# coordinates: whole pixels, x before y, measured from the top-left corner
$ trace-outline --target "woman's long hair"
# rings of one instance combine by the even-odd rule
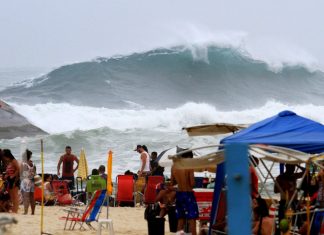
[[[23,161],[27,161],[26,162],[30,160],[32,156],[32,152],[28,149],[26,149],[25,152],[24,152],[22,157]]]
[[[11,160],[15,160],[15,157],[14,157],[9,149],[6,149],[2,150],[2,152],[3,156],[9,158]]]
[[[257,198],[256,199],[258,205],[254,210],[256,214],[260,217],[265,217],[269,216],[269,212],[266,201],[263,198],[259,197]]]

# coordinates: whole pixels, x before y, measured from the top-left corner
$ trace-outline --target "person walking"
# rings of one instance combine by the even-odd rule
[[[138,175],[139,177],[143,176],[147,176],[150,175],[151,171],[150,170],[150,157],[147,151],[145,151],[145,149],[147,150],[146,146],[138,145],[137,146],[135,150],[136,151],[140,154],[141,164],[140,170],[138,171]]]

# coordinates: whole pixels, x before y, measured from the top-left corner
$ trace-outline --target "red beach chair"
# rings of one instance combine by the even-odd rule
[[[135,200],[134,191],[135,183],[133,175],[118,175],[117,178],[117,186],[116,201],[118,206],[123,202],[133,202],[135,207]]]
[[[148,176],[148,178],[146,188],[144,194],[144,203],[147,204],[154,204],[157,195],[156,188],[157,185],[164,182],[164,177],[162,176]]]
[[[70,205],[73,203],[73,199],[70,193],[67,182],[63,180],[53,180],[52,182],[52,186],[54,193],[56,197],[56,201],[55,204],[62,205]]]

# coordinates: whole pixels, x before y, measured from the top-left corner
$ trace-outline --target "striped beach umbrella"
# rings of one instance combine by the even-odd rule
[[[83,180],[87,178],[88,174],[88,164],[86,158],[85,150],[83,149],[82,149],[80,154],[78,170],[78,177],[81,177],[82,179]]]

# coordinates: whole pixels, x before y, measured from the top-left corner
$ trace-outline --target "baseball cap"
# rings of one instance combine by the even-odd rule
[[[142,148],[142,145],[137,145],[135,149],[133,150],[136,151],[137,151],[138,148]]]

